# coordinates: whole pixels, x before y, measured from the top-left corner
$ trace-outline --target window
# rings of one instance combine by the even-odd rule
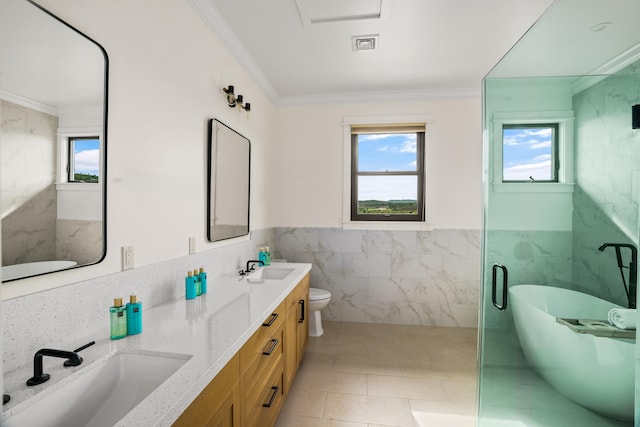
[[[68,163],[67,167],[68,177],[68,182],[98,183],[99,179],[100,149],[100,141],[98,136],[84,136],[82,137],[68,137]]]
[[[503,124],[502,129],[502,182],[559,182],[558,133],[558,123],[545,123],[543,124]]]
[[[424,221],[424,164],[425,124],[351,125],[351,221]]]

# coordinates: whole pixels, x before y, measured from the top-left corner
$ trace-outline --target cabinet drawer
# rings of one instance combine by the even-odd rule
[[[274,339],[282,340],[277,335],[281,329],[285,316],[285,305],[284,300],[265,321],[240,350],[240,369],[242,373],[248,368],[256,357],[262,356],[264,349],[272,343]]]
[[[283,325],[277,331],[275,335],[266,342],[263,348],[263,352],[253,360],[253,361],[241,374],[242,394],[249,397],[250,393],[256,393],[261,382],[266,382],[274,370],[279,366],[283,364],[282,360],[284,356],[284,347],[285,333]]]
[[[282,406],[284,400],[282,359],[280,359],[276,368],[265,383],[254,393],[255,397],[242,403],[245,416],[243,426],[252,427],[267,427],[272,426],[275,422]]]

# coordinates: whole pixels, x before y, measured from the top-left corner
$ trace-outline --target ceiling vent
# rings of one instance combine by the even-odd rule
[[[379,34],[373,35],[366,35],[352,36],[352,49],[354,52],[363,51],[374,51],[378,49]]]
[[[384,15],[388,15],[388,1],[378,0],[295,0],[298,10],[304,26],[309,26],[315,24],[338,23],[350,23],[355,21],[370,20],[381,20]]]

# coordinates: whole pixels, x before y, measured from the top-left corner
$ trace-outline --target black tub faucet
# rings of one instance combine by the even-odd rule
[[[41,384],[49,380],[50,376],[49,374],[43,373],[43,357],[47,356],[68,359],[64,362],[64,366],[77,366],[81,364],[83,360],[76,352],[44,348],[37,351],[34,357],[34,372],[33,377],[26,381],[27,386],[33,386]]]
[[[637,272],[637,249],[634,245],[626,243],[603,243],[598,249],[603,252],[608,247],[614,247],[616,252],[617,263],[621,273],[624,287],[627,294],[628,304],[628,308],[636,309]],[[626,248],[631,250],[631,261],[628,267],[623,265],[621,253],[621,248]],[[629,283],[628,290],[624,274],[623,268],[629,268]]]

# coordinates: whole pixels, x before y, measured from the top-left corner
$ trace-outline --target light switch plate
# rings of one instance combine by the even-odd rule
[[[122,271],[129,270],[134,269],[133,246],[123,246],[122,249]]]

